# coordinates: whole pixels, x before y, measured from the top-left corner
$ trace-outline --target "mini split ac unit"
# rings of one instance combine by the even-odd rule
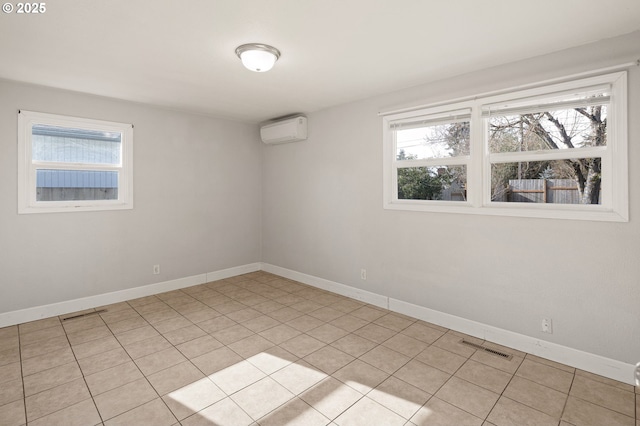
[[[290,118],[273,122],[263,125],[260,129],[261,140],[266,144],[277,144],[301,141],[307,139],[307,118],[303,116],[298,116],[296,117]]]

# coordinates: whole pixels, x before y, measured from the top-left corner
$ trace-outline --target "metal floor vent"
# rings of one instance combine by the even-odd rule
[[[69,317],[63,319],[63,321],[65,321],[73,319],[82,318],[88,316],[103,313],[108,311],[105,309],[101,309],[103,310],[99,310],[81,314]]]
[[[459,342],[465,345],[470,346],[474,348],[502,358],[507,360],[511,360],[513,357],[513,355],[493,349],[488,348],[478,344],[477,344],[463,339]]]

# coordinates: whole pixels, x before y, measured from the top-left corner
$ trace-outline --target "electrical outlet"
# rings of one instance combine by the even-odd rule
[[[552,319],[550,318],[543,318],[541,324],[541,330],[542,332],[552,334],[553,332],[552,323]]]
[[[160,274],[160,265],[154,265],[153,268],[153,274],[157,275]]]
[[[361,269],[361,278],[362,280],[366,280],[367,278],[366,273],[367,275],[367,273],[366,269]]]

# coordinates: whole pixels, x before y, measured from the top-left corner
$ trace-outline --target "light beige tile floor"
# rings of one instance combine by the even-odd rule
[[[634,387],[462,334],[263,272],[258,272],[103,307],[104,312],[71,319],[71,314],[0,329],[0,426],[29,425],[63,426],[84,425],[219,425],[341,425],[497,425],[617,425],[640,426],[640,395]],[[462,338],[512,355],[508,360],[460,343]]]

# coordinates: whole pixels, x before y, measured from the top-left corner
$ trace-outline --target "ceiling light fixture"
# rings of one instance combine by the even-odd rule
[[[263,44],[251,43],[242,45],[236,48],[235,52],[242,62],[245,67],[250,70],[256,72],[265,72],[271,69],[280,56],[280,51],[274,47]]]

